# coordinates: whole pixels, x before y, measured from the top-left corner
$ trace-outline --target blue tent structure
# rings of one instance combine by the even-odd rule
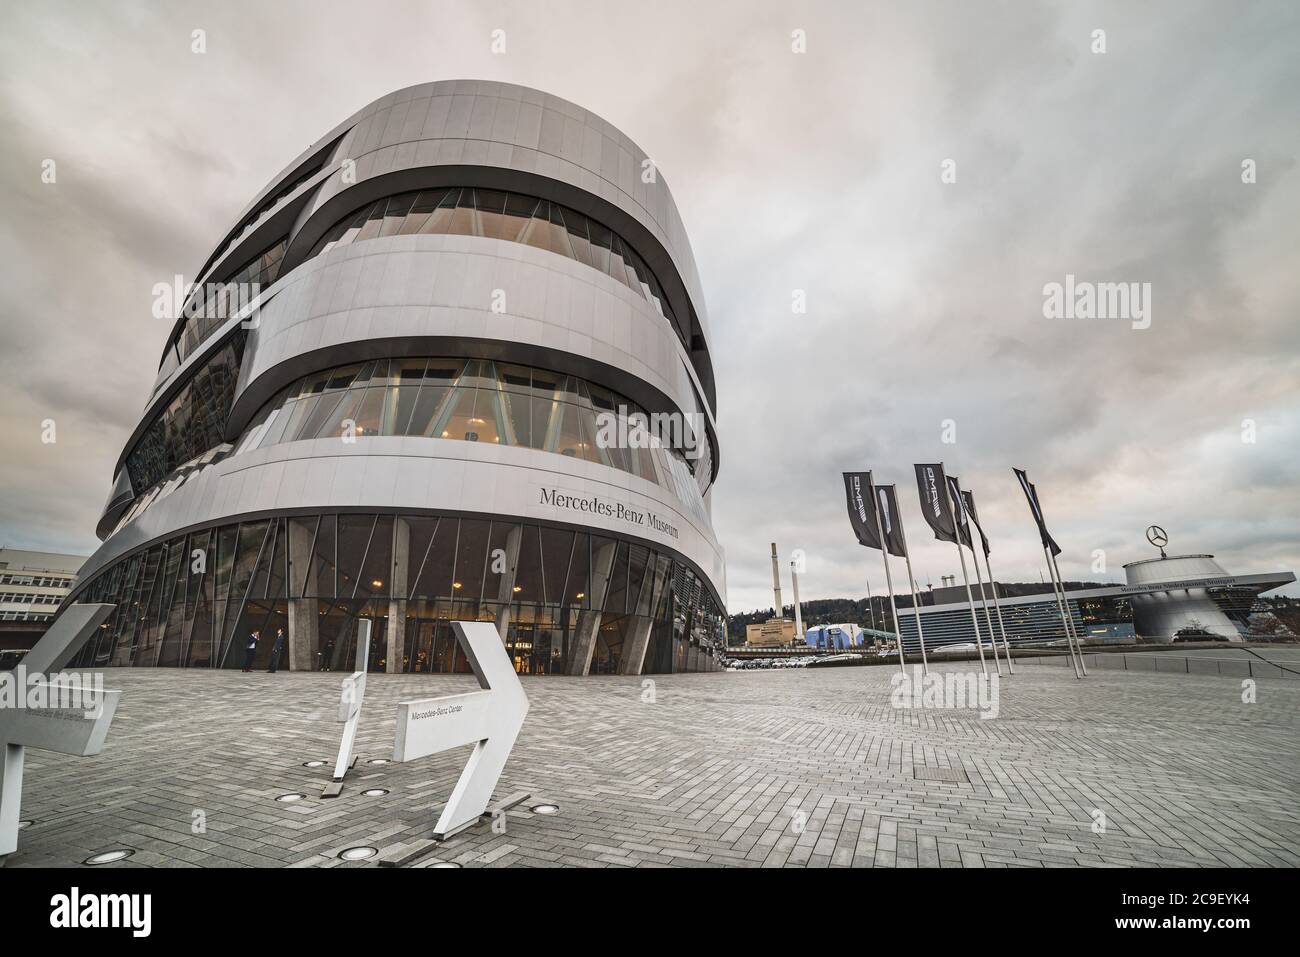
[[[866,637],[862,628],[854,624],[846,623],[810,626],[806,631],[805,640],[808,647],[828,650],[835,649],[842,650],[860,646],[864,643]]]

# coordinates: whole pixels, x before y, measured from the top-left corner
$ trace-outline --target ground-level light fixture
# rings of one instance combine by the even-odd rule
[[[275,800],[280,803],[292,803],[304,799],[306,795],[296,792],[279,795]]]
[[[378,854],[378,849],[371,846],[357,846],[346,849],[339,853],[339,858],[346,861],[355,861],[368,859]]]
[[[389,793],[389,789],[379,788],[373,788],[362,791],[362,795],[369,797],[376,797],[385,795]]]
[[[83,863],[87,865],[94,866],[108,864],[123,860],[133,855],[134,851],[126,849],[115,849],[108,851],[99,853],[87,858]]]
[[[531,813],[548,816],[558,814],[560,810],[558,805],[551,803],[543,803],[530,807]]]

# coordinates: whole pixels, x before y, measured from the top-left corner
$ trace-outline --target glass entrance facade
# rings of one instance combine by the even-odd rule
[[[470,672],[449,625],[454,619],[496,622],[518,673],[531,675],[649,673],[712,669],[724,623],[720,608],[696,571],[671,555],[638,543],[571,528],[450,516],[347,513],[268,518],[196,531],[163,541],[126,559],[96,579],[80,601],[115,603],[115,613],[77,659],[82,667],[124,666],[243,667],[249,635],[260,634],[252,667],[270,667],[277,629],[285,633],[278,664],[298,670],[352,671],[357,619],[373,619],[370,670],[427,673]]]

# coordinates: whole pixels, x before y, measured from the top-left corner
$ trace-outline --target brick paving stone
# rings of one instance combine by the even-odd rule
[[[851,668],[656,676],[657,701],[642,702],[639,677],[524,678],[532,707],[497,793],[527,790],[533,797],[504,816],[505,835],[484,825],[462,832],[416,864],[453,860],[467,866],[681,867],[970,866],[1297,866],[1300,862],[1300,683],[1261,679],[1257,704],[1242,704],[1239,678],[1100,670],[1081,683],[1063,669],[1025,664],[1000,685],[1000,716],[983,721],[976,712],[891,709],[889,668]],[[337,800],[318,799],[331,768],[302,768],[302,762],[332,756],[340,728],[332,720],[339,675],[290,673],[271,675],[160,669],[109,669],[105,684],[125,692],[106,749],[93,759],[29,752],[22,817],[32,820],[8,866],[71,866],[100,851],[123,846],[137,853],[117,866],[377,866],[377,861],[342,862],[334,855],[349,845],[402,848],[427,837],[469,753],[462,748],[409,764],[367,765],[368,758],[391,758],[395,705],[400,701],[473,689],[471,677],[371,675],[357,745],[360,761]],[[916,769],[965,771],[969,784],[916,779]],[[560,804],[558,816],[536,816],[527,808],[543,801]],[[274,801],[289,791],[307,796],[294,804]],[[362,797],[366,787],[387,788],[386,796]]]

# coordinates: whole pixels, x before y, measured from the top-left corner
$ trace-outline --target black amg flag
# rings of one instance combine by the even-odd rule
[[[917,464],[914,466],[923,516],[938,540],[953,542],[957,541],[951,513],[948,507],[945,491],[946,486],[944,472],[942,464]]]
[[[906,546],[901,525],[901,516],[899,512],[896,494],[896,485],[876,486],[876,498],[879,509],[880,518],[889,554],[899,557],[907,557]]]
[[[873,503],[869,490],[872,481],[871,472],[843,472],[849,518],[859,544],[871,548],[881,549],[877,528]]]
[[[962,495],[967,515],[974,524],[980,535],[982,547],[986,560],[989,556],[991,551],[988,540],[982,529],[976,510],[973,495],[969,490],[963,490]]]
[[[952,503],[953,513],[957,522],[957,527],[961,544],[973,549],[973,544],[958,478],[949,474],[947,481],[950,499]]]
[[[1012,468],[1026,496],[1034,519],[1037,525],[1042,543],[1045,548],[1049,548],[1053,556],[1060,554],[1061,549],[1052,538],[1046,527],[1035,486],[1028,479],[1024,469]]]

